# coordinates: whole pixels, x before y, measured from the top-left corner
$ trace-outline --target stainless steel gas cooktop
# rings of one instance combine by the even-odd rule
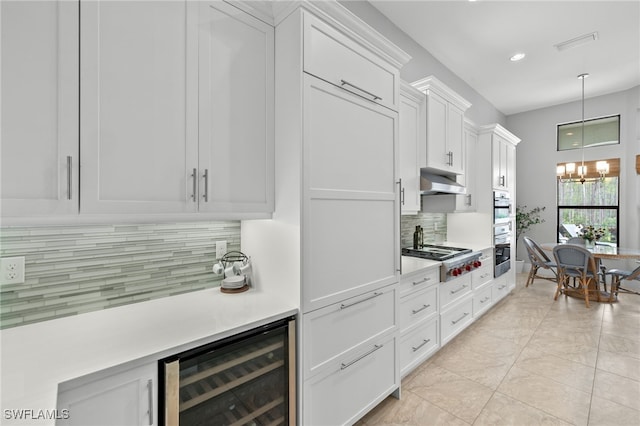
[[[471,253],[471,249],[453,247],[434,245],[427,244],[422,247],[417,249],[411,248],[402,248],[402,254],[406,256],[416,257],[438,261],[443,261],[465,253]]]

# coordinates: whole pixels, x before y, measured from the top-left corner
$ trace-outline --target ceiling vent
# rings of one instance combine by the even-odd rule
[[[559,52],[569,49],[588,43],[594,41],[598,39],[598,32],[594,32],[587,34],[553,45]]]

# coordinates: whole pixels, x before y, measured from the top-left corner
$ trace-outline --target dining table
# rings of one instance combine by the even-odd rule
[[[598,269],[601,270],[602,261],[607,259],[624,260],[630,259],[633,260],[640,260],[640,249],[619,247],[606,244],[600,244],[596,243],[593,245],[583,245],[587,250],[592,253],[596,261]],[[594,294],[590,295],[589,300],[609,303],[613,303],[617,301],[617,289],[611,288],[609,292],[606,291],[606,282],[604,282],[604,273],[602,276],[605,291],[600,291],[600,299]],[[553,252],[554,247],[565,243],[540,243],[541,248],[547,251]],[[581,292],[569,290],[564,293],[570,296],[583,298],[584,296]]]

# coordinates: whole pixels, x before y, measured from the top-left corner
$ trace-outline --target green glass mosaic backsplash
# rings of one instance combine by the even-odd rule
[[[25,280],[24,284],[4,285],[0,288],[0,328],[6,328],[138,302],[218,286],[221,278],[212,274],[211,268],[215,261],[215,241],[227,240],[227,251],[240,250],[240,221],[221,221],[219,222],[155,224],[59,226],[41,227],[0,227],[0,257],[25,256]]]

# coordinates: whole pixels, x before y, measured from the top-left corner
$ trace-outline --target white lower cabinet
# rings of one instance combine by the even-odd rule
[[[507,278],[508,274],[503,274],[503,275],[495,279],[493,284],[494,288],[494,301],[496,302],[500,300],[509,293],[510,289]]]
[[[437,266],[415,274],[409,274],[401,277],[400,290],[399,324],[400,332],[399,357],[401,378],[405,376],[424,361],[440,347],[439,337],[438,298],[440,288],[438,276],[440,268]]]
[[[397,366],[397,335],[393,333],[381,337],[372,342],[359,346],[335,359],[325,371],[305,381],[303,393],[303,408],[302,425],[335,425],[352,424],[385,398],[398,387],[400,381]]]
[[[61,418],[55,424],[59,426],[96,426],[100,425],[111,426],[115,425],[122,426],[157,425],[157,363],[150,363],[120,372],[112,373],[99,373],[87,380],[79,379],[78,382],[62,389],[58,397],[58,414]]]
[[[423,362],[440,347],[438,338],[439,328],[437,313],[433,318],[425,321],[415,328],[401,335],[399,349],[400,374],[403,378],[410,372]]]
[[[476,318],[481,315],[491,307],[493,303],[492,294],[493,287],[491,283],[489,283],[479,288],[481,289],[474,290],[473,303],[473,317]]]
[[[458,278],[442,283],[440,287],[440,307],[441,311],[447,309],[450,304],[464,296],[471,293],[472,289],[471,278],[471,274],[467,274]]]
[[[356,346],[369,343],[386,333],[396,330],[396,286],[392,285],[385,288],[363,294],[312,312],[303,316],[303,327],[305,331],[304,342],[304,361],[306,377],[310,377],[320,371],[329,364],[351,350]]]
[[[453,338],[467,326],[473,320],[473,297],[470,293],[458,301],[457,301],[445,311],[440,314],[441,330],[441,344],[443,345]]]

